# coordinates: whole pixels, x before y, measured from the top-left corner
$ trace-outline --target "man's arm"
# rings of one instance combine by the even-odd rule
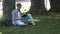
[[[22,17],[23,17],[27,16],[27,12],[23,13]]]
[[[20,20],[24,18],[18,18],[18,12],[15,10],[13,10],[12,13],[12,19],[16,20]]]
[[[22,18],[16,18],[13,20],[20,20],[24,18]]]

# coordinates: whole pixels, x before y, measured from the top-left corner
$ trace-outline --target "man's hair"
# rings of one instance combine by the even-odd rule
[[[17,7],[22,6],[21,3],[17,3]]]

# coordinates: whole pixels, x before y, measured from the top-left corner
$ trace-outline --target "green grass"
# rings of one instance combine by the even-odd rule
[[[60,34],[60,16],[34,16],[34,19],[38,19],[37,20],[36,22],[35,20],[36,26],[29,25],[25,27],[15,26],[11,26],[5,27],[7,26],[0,27],[0,32],[2,32],[4,34]],[[38,20],[39,20],[39,21],[38,22]]]

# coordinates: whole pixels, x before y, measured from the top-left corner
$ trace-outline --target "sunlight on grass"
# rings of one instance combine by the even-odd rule
[[[2,11],[0,11],[0,21],[3,15]]]
[[[34,21],[41,21],[36,19],[35,19]]]
[[[0,32],[0,34],[2,34],[2,32]]]
[[[56,15],[56,16],[60,16],[60,15]]]
[[[38,19],[34,19],[34,21],[41,21]],[[29,19],[28,21],[30,21]]]
[[[47,17],[50,18],[52,17]]]
[[[59,19],[60,17],[54,16],[56,17],[53,17],[49,16],[48,18],[50,19],[54,18],[52,19]]]
[[[55,19],[59,19],[59,17],[55,17]]]
[[[33,17],[36,18],[40,18],[38,17]]]
[[[1,13],[0,16],[0,21],[3,15]]]
[[[34,21],[40,21],[39,17],[35,16],[37,17],[34,17]]]

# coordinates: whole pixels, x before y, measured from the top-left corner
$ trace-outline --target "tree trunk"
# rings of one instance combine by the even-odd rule
[[[40,15],[40,14],[43,15],[51,15],[50,11],[51,12],[55,13],[53,12],[57,13],[55,12],[60,12],[60,0],[50,0],[51,6],[51,10],[49,11],[46,10],[44,4],[44,0],[31,0],[31,7],[30,12],[31,14]]]
[[[60,12],[60,0],[50,0],[51,4],[51,8],[52,6],[51,11],[52,12]]]
[[[15,0],[3,0],[3,22],[2,20],[3,24],[7,22],[6,21],[12,18],[11,13],[14,8],[15,10]]]
[[[44,4],[44,0],[31,0],[31,6],[30,13],[33,14],[37,15],[44,14],[46,10]]]

